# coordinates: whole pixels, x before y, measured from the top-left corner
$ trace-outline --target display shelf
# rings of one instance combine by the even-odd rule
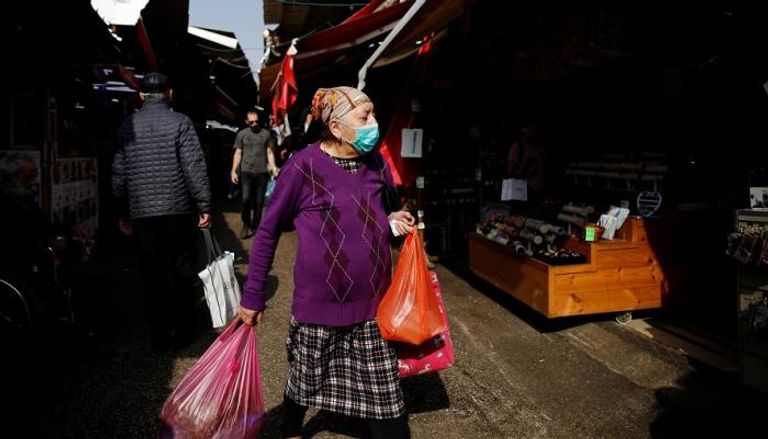
[[[480,235],[471,236],[469,246],[470,269],[477,275],[549,318],[602,313],[624,313],[642,309],[659,308],[667,288],[663,273],[656,256],[648,244],[643,221],[637,218],[630,218],[613,241],[602,241],[590,243],[570,238],[564,247],[587,255],[587,263],[568,265],[550,265],[534,258],[516,255],[512,249],[504,245],[491,241]]]

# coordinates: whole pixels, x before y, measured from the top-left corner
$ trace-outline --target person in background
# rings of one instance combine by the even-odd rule
[[[538,125],[534,123],[529,123],[521,130],[521,135],[519,140],[513,143],[509,150],[507,160],[507,177],[511,178],[526,179],[528,186],[528,198],[531,203],[539,202],[545,190],[546,176],[547,172],[546,163],[546,149],[540,141],[540,134]]]
[[[324,127],[321,140],[296,153],[282,168],[264,218],[253,240],[249,268],[238,313],[242,321],[250,325],[261,322],[266,308],[265,285],[281,232],[294,225],[299,239],[293,276],[295,285],[287,347],[290,366],[284,397],[284,410],[281,431],[282,438],[301,438],[304,414],[311,407],[368,420],[374,438],[398,439],[410,436],[394,349],[381,336],[375,318],[379,302],[391,282],[391,227],[401,234],[413,232],[414,218],[406,211],[386,213],[382,196],[386,185],[392,185],[392,176],[376,148],[379,136],[373,103],[364,93],[348,86],[318,90],[313,99],[312,114]]]
[[[264,205],[264,197],[270,173],[277,174],[277,169],[275,162],[275,142],[269,131],[262,128],[259,123],[259,114],[255,111],[249,111],[246,116],[247,127],[238,132],[233,147],[235,151],[233,158],[231,172],[231,179],[234,184],[240,184],[242,195],[242,210],[241,214],[242,226],[240,238],[245,240],[258,228],[261,218]]]
[[[119,227],[123,233],[135,235],[144,287],[145,307],[150,327],[153,347],[160,352],[189,344],[194,338],[194,320],[196,300],[194,286],[197,279],[197,228],[211,227],[211,194],[206,162],[197,134],[190,118],[170,108],[173,92],[169,79],[161,73],[152,72],[143,76],[140,95],[143,102],[141,109],[124,120],[118,130],[117,148],[112,165],[112,189],[115,196],[127,206],[130,219],[121,217]]]

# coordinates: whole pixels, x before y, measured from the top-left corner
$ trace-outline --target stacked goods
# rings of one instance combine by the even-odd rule
[[[498,243],[512,248],[517,255],[524,256],[553,255],[565,255],[564,251],[558,248],[569,234],[564,227],[554,225],[543,220],[516,215],[493,215],[481,226],[477,228],[477,233],[483,235],[488,239]],[[568,260],[577,261],[568,252]]]

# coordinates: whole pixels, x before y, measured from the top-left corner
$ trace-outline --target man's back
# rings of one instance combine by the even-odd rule
[[[157,71],[143,75],[141,86],[142,109],[128,118],[121,124],[118,135],[118,143],[113,165],[112,185],[115,196],[129,201],[131,221],[122,216],[119,225],[122,232],[133,233],[142,277],[146,316],[154,350],[166,351],[173,345],[181,346],[193,340],[195,335],[195,309],[199,295],[194,286],[199,268],[196,264],[198,252],[196,247],[197,237],[196,227],[203,228],[210,226],[210,189],[204,156],[191,120],[183,114],[171,112],[169,103],[173,95],[169,78]],[[197,220],[192,215],[196,209],[199,214]]]
[[[196,209],[201,212],[210,212],[210,191],[205,160],[195,130],[189,118],[183,114],[172,112],[167,102],[158,98],[146,100],[140,111],[130,116],[121,124],[118,135],[118,149],[113,166],[113,192],[119,197],[128,197],[131,217],[136,218],[193,213]]]

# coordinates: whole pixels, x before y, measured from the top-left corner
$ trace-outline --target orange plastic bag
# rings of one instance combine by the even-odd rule
[[[377,322],[383,339],[402,342],[418,345],[445,331],[444,325],[428,271],[425,255],[421,239],[418,233],[408,235],[404,244],[393,275],[392,283],[380,303],[377,310]]]

